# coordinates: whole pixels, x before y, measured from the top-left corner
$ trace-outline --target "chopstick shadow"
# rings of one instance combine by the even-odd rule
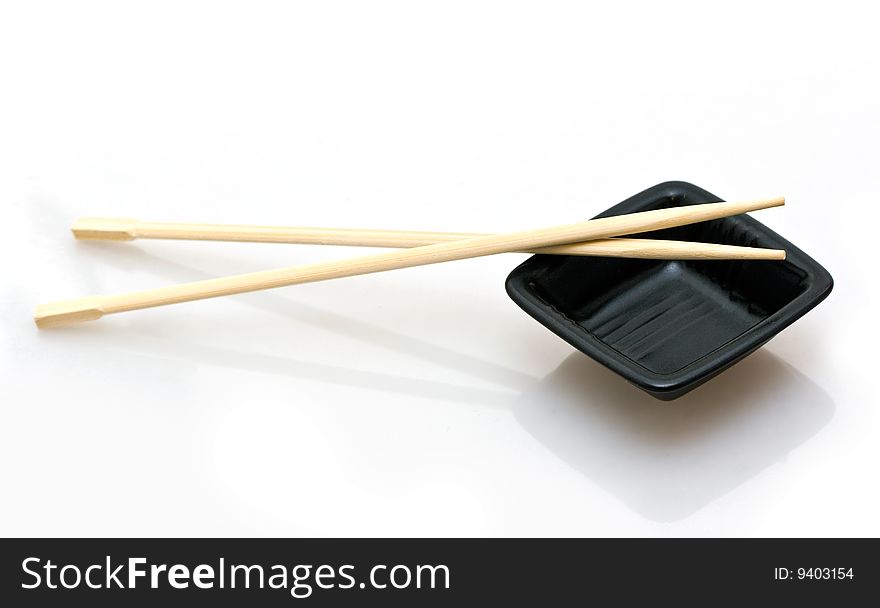
[[[696,390],[671,403],[661,403],[618,378],[613,373],[579,353],[572,355],[539,383],[522,394],[512,408],[517,419],[529,433],[567,463],[650,521],[672,522],[687,517],[779,461],[826,425],[836,409],[830,396],[808,378],[764,348]]]
[[[83,339],[117,353],[186,364],[210,365],[235,370],[292,377],[330,384],[431,399],[491,407],[508,407],[516,394],[512,392],[495,389],[488,389],[372,371],[309,361],[290,357],[256,352],[246,352],[191,342],[176,341],[167,337],[159,327],[146,326],[141,330],[122,332],[109,328],[93,328],[77,327],[63,328],[48,339],[75,339],[81,347]]]

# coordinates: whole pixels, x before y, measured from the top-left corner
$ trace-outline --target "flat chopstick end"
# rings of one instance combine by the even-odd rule
[[[74,237],[81,240],[105,240],[126,241],[135,239],[134,226],[137,220],[122,218],[106,218],[84,217],[76,220],[71,227]]]
[[[37,306],[34,313],[34,321],[38,328],[43,329],[99,319],[105,314],[101,306],[101,297],[94,296],[48,303]]]

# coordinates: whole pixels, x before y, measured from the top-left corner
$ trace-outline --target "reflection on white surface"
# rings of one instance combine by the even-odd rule
[[[660,402],[637,389],[586,357],[575,353],[533,388],[526,391],[513,407],[518,421],[551,451],[642,515],[655,521],[674,521],[688,516],[780,460],[826,425],[835,412],[832,399],[819,386],[767,350],[763,348],[700,387],[674,402]]]

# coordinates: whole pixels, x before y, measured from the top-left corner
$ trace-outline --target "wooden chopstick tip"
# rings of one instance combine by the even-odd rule
[[[777,196],[764,199],[756,199],[752,201],[746,201],[745,204],[750,205],[752,211],[762,210],[765,209],[783,206],[785,205],[785,197],[781,196]],[[736,203],[736,201],[728,201],[732,203]]]
[[[75,238],[82,240],[105,240],[126,241],[135,239],[134,227],[136,220],[125,218],[109,218],[84,217],[76,219],[70,228]]]

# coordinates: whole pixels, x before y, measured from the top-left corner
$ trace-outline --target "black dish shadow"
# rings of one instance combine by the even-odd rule
[[[573,354],[537,385],[523,393],[512,408],[517,419],[528,432],[561,459],[646,518],[655,521],[677,521],[692,514],[784,458],[786,454],[812,437],[831,420],[835,407],[830,396],[808,378],[765,349],[760,351],[706,386],[680,399],[673,407],[658,407],[652,397],[620,381],[598,364],[578,354]]]

